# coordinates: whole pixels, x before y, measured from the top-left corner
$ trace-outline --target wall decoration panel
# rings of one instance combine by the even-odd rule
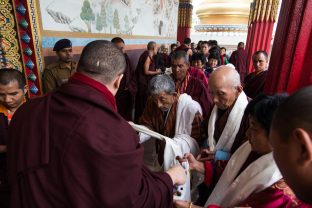
[[[18,38],[16,30],[16,24],[12,2],[11,0],[0,0],[0,29],[1,27],[0,34],[0,68],[4,68],[5,67],[17,69],[21,71],[23,71],[22,63],[19,44]]]

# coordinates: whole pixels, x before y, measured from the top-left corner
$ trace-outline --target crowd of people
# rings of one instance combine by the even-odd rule
[[[77,63],[72,60],[72,42],[67,39],[61,39],[53,46],[59,61],[45,67],[42,80],[45,95],[28,100],[25,76],[16,69],[0,69],[0,207],[20,208],[49,207],[156,207],[194,208],[199,207],[312,207],[312,112],[310,108],[312,101],[312,86],[302,89],[290,96],[286,94],[268,95],[263,94],[268,70],[269,56],[266,51],[256,51],[252,57],[254,72],[247,74],[247,54],[241,41],[229,57],[225,47],[220,47],[216,40],[200,41],[196,45],[187,37],[182,44],[174,43],[169,46],[150,41],[138,61],[135,69],[125,49],[125,41],[118,36],[109,41],[101,40],[92,41],[85,46]],[[175,186],[184,184],[187,179],[185,169],[180,165],[175,165],[165,171],[154,172],[144,164],[144,150],[143,145],[146,135],[136,131],[129,125],[130,121],[144,126],[153,131],[170,138],[187,136],[202,151],[197,155],[187,153],[176,158],[181,164],[187,161],[191,172],[203,174],[203,181],[192,188],[197,191],[192,196],[193,202],[173,199]],[[159,167],[164,163],[165,140],[156,140],[154,146]]]

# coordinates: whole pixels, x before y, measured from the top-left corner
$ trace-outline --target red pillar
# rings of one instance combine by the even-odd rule
[[[269,71],[265,88],[265,93],[272,94],[280,92],[286,92],[291,93],[305,86],[312,84],[312,72],[311,68],[312,64],[312,20],[312,0],[283,0],[280,13],[279,22],[277,28],[270,61]]]
[[[279,0],[269,0],[265,1],[261,0],[254,0],[253,4],[250,8],[254,10],[250,12],[251,26],[251,31],[248,35],[247,40],[249,40],[247,47],[246,47],[248,55],[247,64],[249,73],[253,71],[252,60],[252,56],[255,52],[259,50],[263,50],[269,53],[270,51],[270,45],[272,37],[272,33],[278,7]]]
[[[191,3],[191,0],[180,0],[179,6],[178,21],[177,39],[180,43],[184,43],[183,42],[186,37],[190,37],[190,33],[192,17],[192,13],[193,7]]]

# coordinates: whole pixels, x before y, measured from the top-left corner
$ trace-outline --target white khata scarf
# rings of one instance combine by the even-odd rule
[[[242,91],[238,97],[230,113],[226,124],[217,144],[216,143],[214,138],[215,124],[217,118],[217,114],[218,110],[217,106],[215,105],[211,113],[211,115],[209,119],[208,128],[208,144],[211,151],[218,150],[223,150],[227,152],[230,152],[232,146],[235,138],[239,130],[242,118],[244,114],[245,109],[248,103],[248,100],[246,94]]]
[[[245,162],[247,158],[251,151],[251,144],[247,141],[233,154],[226,167],[217,184],[205,205],[205,207],[212,204],[221,206],[222,207],[232,207],[238,205],[248,198],[251,194],[259,192],[267,188],[275,183],[282,178],[282,176],[273,158],[272,152],[264,155],[259,158],[248,166],[241,174],[237,176],[238,173]]]

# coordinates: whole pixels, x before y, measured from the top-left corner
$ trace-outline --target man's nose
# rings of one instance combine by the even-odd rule
[[[214,103],[218,103],[219,100],[217,96],[213,96],[213,101]]]
[[[157,101],[157,107],[159,108],[163,107],[162,101],[161,103],[158,99]]]
[[[12,101],[12,100],[11,96],[5,96],[4,101],[7,103]]]

